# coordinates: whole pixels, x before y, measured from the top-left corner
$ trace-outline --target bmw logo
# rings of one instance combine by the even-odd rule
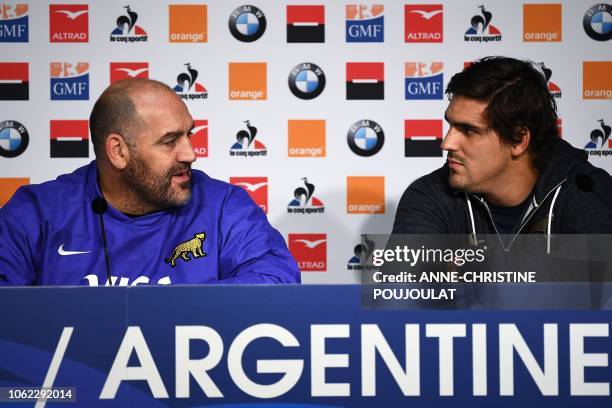
[[[288,80],[290,91],[297,97],[303,99],[312,99],[320,95],[324,89],[326,81],[325,76],[321,68],[315,64],[311,63],[302,63],[295,66],[291,71]]]
[[[10,120],[0,122],[0,156],[10,158],[18,156],[25,151],[29,143],[29,136],[25,127],[20,122]]]
[[[583,26],[586,33],[592,39],[599,41],[609,41],[612,37],[612,6],[608,4],[602,3],[593,6],[586,11],[583,20]]]
[[[359,156],[368,157],[373,155],[380,151],[384,143],[384,133],[380,125],[371,120],[361,120],[354,123],[350,128],[347,137],[348,145],[353,152]]]
[[[244,42],[253,42],[260,38],[263,34],[266,28],[266,18],[262,11],[256,7],[251,5],[244,5],[235,9],[232,13],[229,19],[229,28],[232,35],[238,40]]]

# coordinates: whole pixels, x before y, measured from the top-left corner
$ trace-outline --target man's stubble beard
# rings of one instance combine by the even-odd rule
[[[192,195],[191,188],[191,173],[189,180],[180,184],[177,191],[172,189],[172,176],[178,172],[187,170],[190,171],[190,166],[178,164],[169,170],[163,177],[159,177],[151,168],[135,149],[130,149],[130,161],[122,176],[122,181],[133,193],[137,201],[143,206],[152,209],[153,211],[182,206],[186,204],[190,201]]]

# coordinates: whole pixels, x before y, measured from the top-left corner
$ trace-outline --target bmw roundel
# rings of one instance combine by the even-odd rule
[[[8,158],[12,158],[20,155],[25,151],[29,143],[29,136],[25,127],[19,122],[11,120],[8,120],[0,122],[0,156]]]
[[[320,67],[313,63],[302,63],[295,66],[291,71],[288,80],[289,87],[292,93],[297,97],[303,99],[312,99],[320,95],[324,89],[326,81],[325,80],[325,75]]]
[[[359,156],[368,157],[373,155],[380,151],[384,143],[384,133],[380,125],[371,120],[361,120],[354,123],[350,128],[347,137],[348,145],[353,152]]]
[[[257,7],[250,5],[244,5],[235,9],[230,16],[229,21],[229,29],[233,36],[240,41],[245,42],[253,42],[260,38],[263,34],[266,28],[266,18],[262,11]]]
[[[608,4],[602,3],[590,7],[586,12],[583,19],[583,27],[588,36],[593,39],[599,41],[609,41],[612,37],[612,6]]]

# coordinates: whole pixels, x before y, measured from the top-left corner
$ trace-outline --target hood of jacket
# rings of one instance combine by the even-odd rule
[[[569,179],[573,184],[577,175],[583,174],[587,177],[588,155],[584,150],[578,149],[572,146],[567,142],[561,139],[556,139],[548,153],[548,158],[545,159],[545,166],[541,169],[534,188],[534,193],[536,202],[540,203],[546,196],[553,189],[565,180]]]

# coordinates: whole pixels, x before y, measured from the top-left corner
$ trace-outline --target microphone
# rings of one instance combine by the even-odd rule
[[[96,197],[92,202],[92,209],[99,217],[103,241],[105,260],[107,276],[109,286],[112,286],[111,276],[110,261],[107,242],[103,218],[103,214],[107,211],[108,207],[107,201],[101,197]]]

